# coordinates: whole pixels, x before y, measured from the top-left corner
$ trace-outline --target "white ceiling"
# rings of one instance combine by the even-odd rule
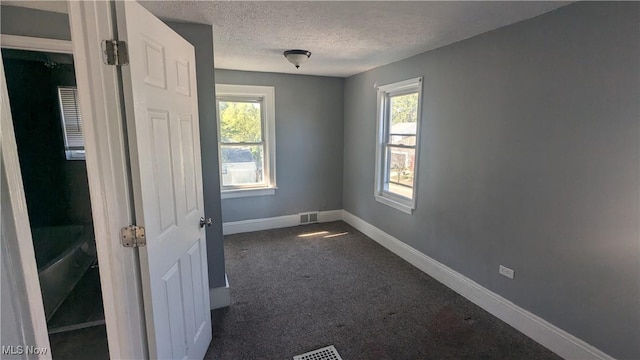
[[[345,77],[399,60],[539,15],[570,3],[554,1],[371,1],[140,1],[146,8],[160,18],[214,25],[215,68]],[[297,69],[283,58],[282,52],[288,49],[304,49],[312,52],[312,57]],[[67,7],[58,2],[39,1],[28,2],[27,6],[65,13]],[[2,0],[4,4],[25,3]]]

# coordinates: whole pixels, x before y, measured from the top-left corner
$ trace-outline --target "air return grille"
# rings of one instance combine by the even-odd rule
[[[309,352],[299,355],[293,357],[294,360],[342,360],[342,359],[333,345],[325,347]]]
[[[316,211],[317,212],[300,213],[299,216],[299,224],[305,224],[314,223],[318,222],[318,212]]]

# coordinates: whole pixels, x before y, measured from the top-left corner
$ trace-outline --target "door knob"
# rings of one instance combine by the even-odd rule
[[[201,217],[200,220],[199,225],[200,223],[200,228],[202,228],[206,225],[207,226],[211,226],[212,224],[212,220],[211,218],[207,218]]]

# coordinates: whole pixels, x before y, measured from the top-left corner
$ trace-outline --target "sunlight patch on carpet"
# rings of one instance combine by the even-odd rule
[[[311,237],[320,235],[329,234],[329,232],[327,231],[318,231],[320,232],[307,233],[298,235],[298,237]]]
[[[341,232],[343,233],[338,233],[324,236],[324,238],[331,238],[341,236],[347,235],[350,233],[346,232]]]

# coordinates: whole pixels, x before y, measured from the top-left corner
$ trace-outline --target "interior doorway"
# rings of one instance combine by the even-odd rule
[[[2,49],[2,53],[20,165],[26,198],[37,267],[53,358],[80,358],[90,352],[93,358],[109,358],[103,306],[86,166],[84,160],[82,118],[77,101],[79,96],[76,86],[73,56],[69,54],[6,49]]]

